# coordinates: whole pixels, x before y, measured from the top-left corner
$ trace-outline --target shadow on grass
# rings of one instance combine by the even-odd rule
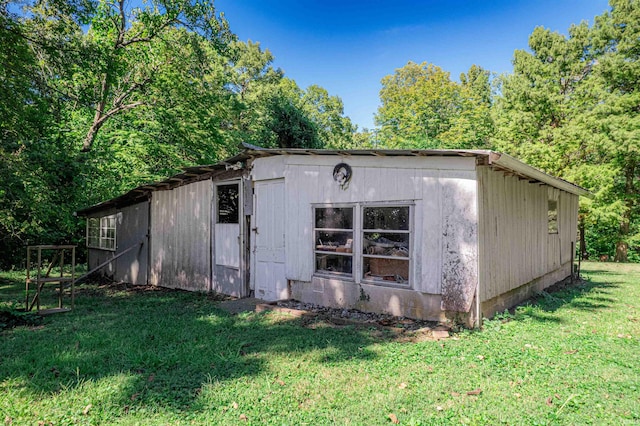
[[[304,328],[299,319],[271,314],[244,314],[232,316],[216,308],[215,303],[205,295],[178,291],[152,291],[140,293],[86,287],[77,293],[75,310],[65,314],[47,317],[43,327],[20,328],[0,334],[0,383],[13,383],[38,393],[53,394],[80,388],[86,381],[109,387],[109,402],[118,406],[125,412],[146,406],[158,406],[177,411],[197,409],[198,397],[203,387],[226,381],[262,375],[276,382],[277,360],[285,360],[290,355],[307,357],[311,362],[333,364],[371,359],[377,355],[367,348],[375,341],[369,331],[350,328]]]
[[[559,282],[509,310],[509,314],[498,314],[495,318],[499,320],[518,320],[531,319],[542,322],[561,323],[562,319],[554,313],[561,308],[575,309],[590,312],[612,307],[618,300],[608,296],[611,289],[619,288],[619,283],[614,281],[604,282],[595,281],[587,277],[598,274],[602,271],[589,271],[583,279],[577,280],[572,284],[569,279]],[[602,272],[602,275],[615,275],[615,273]]]

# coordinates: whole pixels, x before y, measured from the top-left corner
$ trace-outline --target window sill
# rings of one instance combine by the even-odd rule
[[[363,284],[372,285],[380,287],[397,288],[397,289],[412,290],[412,287],[410,282],[401,283],[392,281],[380,280],[375,280],[363,278],[361,282]]]
[[[326,272],[320,271],[315,271],[312,277],[317,278],[338,280],[348,282],[355,282],[353,275],[350,275],[338,273],[334,273],[327,271]]]

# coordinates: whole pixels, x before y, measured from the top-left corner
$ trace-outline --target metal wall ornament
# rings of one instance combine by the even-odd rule
[[[346,190],[348,188],[352,175],[352,170],[351,166],[345,163],[339,163],[334,167],[333,174],[333,178],[338,184],[342,190]]]

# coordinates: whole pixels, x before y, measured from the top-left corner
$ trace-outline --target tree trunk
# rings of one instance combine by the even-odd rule
[[[625,188],[626,208],[621,221],[619,229],[619,239],[616,245],[616,252],[614,261],[619,262],[628,262],[628,244],[627,240],[630,230],[631,219],[634,206],[635,189],[634,186],[635,168],[636,164],[634,160],[630,158],[625,171]]]
[[[585,232],[584,216],[580,214],[579,219],[579,246],[580,258],[583,260],[588,260],[588,255],[586,247]]]
[[[84,152],[88,152],[90,151],[98,131],[102,125],[102,121],[94,121],[89,130],[83,142],[83,145],[81,151]]]
[[[616,251],[614,261],[617,262],[623,262],[623,263],[628,261],[628,245],[626,242],[622,241],[618,241],[616,245]]]
[[[109,89],[109,77],[105,72],[102,77],[100,88],[100,100],[96,106],[93,122],[83,142],[81,151],[86,153],[90,151],[98,131],[102,125],[106,103],[107,93]]]

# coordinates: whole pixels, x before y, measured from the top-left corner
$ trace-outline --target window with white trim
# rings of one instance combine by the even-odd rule
[[[410,238],[410,209],[409,205],[399,206],[379,205],[381,206],[364,206],[362,216],[362,278],[374,282],[392,284],[408,284],[409,280]]]
[[[314,207],[315,265],[316,272],[353,276],[353,243],[354,207]]]
[[[410,204],[359,204],[314,207],[314,228],[315,244],[314,248],[315,272],[322,275],[329,274],[353,278],[358,273],[360,280],[375,284],[409,286],[409,280],[412,224],[412,210]],[[354,255],[354,249],[358,250]]]
[[[90,217],[87,221],[87,247],[92,248],[108,250],[116,250],[116,214],[100,217]]]

